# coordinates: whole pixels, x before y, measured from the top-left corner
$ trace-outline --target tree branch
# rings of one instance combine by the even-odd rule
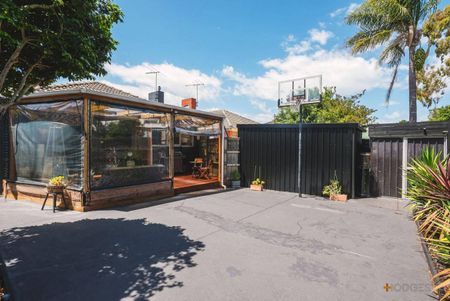
[[[24,74],[18,87],[16,91],[12,97],[11,97],[9,102],[14,103],[18,101],[24,94],[23,91],[24,91],[26,87],[27,79],[34,69],[40,65],[42,60],[42,56],[41,56],[36,63],[32,65],[28,68]]]
[[[0,37],[0,52],[1,54],[2,46],[2,40]],[[1,28],[3,24],[3,20],[0,20],[0,30],[1,32]]]
[[[55,5],[51,4],[53,5],[37,4],[30,4],[26,5],[21,6],[28,9],[49,9],[54,7]]]
[[[3,67],[3,68],[0,73],[0,92],[3,88],[3,86],[7,77],[7,75],[11,69],[18,61],[19,56],[22,50],[27,44],[30,40],[25,37],[25,34],[24,29],[21,30],[22,34],[22,40],[13,52]]]

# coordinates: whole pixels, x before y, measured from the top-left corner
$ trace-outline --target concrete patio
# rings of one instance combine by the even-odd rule
[[[83,213],[67,211],[53,214],[50,209],[41,212],[38,204],[24,202],[0,200],[0,249],[16,300],[208,300],[435,300],[431,292],[428,267],[416,233],[416,227],[400,203],[397,211],[397,200],[368,199],[352,200],[345,204],[310,198],[298,198],[297,194],[267,191],[260,193],[242,189],[205,196],[190,198],[153,206],[147,204]],[[384,288],[387,282],[392,287],[387,293]]]

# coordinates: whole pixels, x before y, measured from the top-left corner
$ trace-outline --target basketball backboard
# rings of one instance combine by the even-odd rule
[[[297,106],[305,104],[309,104],[318,103],[321,101],[322,85],[322,75],[315,75],[317,76],[312,76],[282,81],[278,82],[278,107]]]

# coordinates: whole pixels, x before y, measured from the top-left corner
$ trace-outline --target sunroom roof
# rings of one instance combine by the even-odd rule
[[[173,105],[163,104],[145,99],[139,97],[101,82],[93,81],[88,81],[86,82],[75,82],[57,85],[51,85],[44,88],[38,88],[31,94],[24,97],[24,99],[41,98],[45,98],[45,97],[74,94],[88,94],[114,98],[115,99],[124,100],[130,102],[134,102],[141,105],[147,105],[153,107],[159,107],[178,111],[196,115],[202,115],[206,117],[212,117],[215,119],[224,119],[221,115],[214,113],[191,109]]]

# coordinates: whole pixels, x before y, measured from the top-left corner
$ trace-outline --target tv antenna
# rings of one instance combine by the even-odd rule
[[[155,91],[159,90],[158,89],[158,73],[159,75],[160,71],[148,71],[150,72],[146,72],[146,74],[154,74],[155,76]]]
[[[191,84],[188,84],[184,86],[189,87],[191,86],[196,88],[196,95],[197,105],[199,101],[198,98],[199,86],[203,86],[206,84],[202,83],[195,83]]]

